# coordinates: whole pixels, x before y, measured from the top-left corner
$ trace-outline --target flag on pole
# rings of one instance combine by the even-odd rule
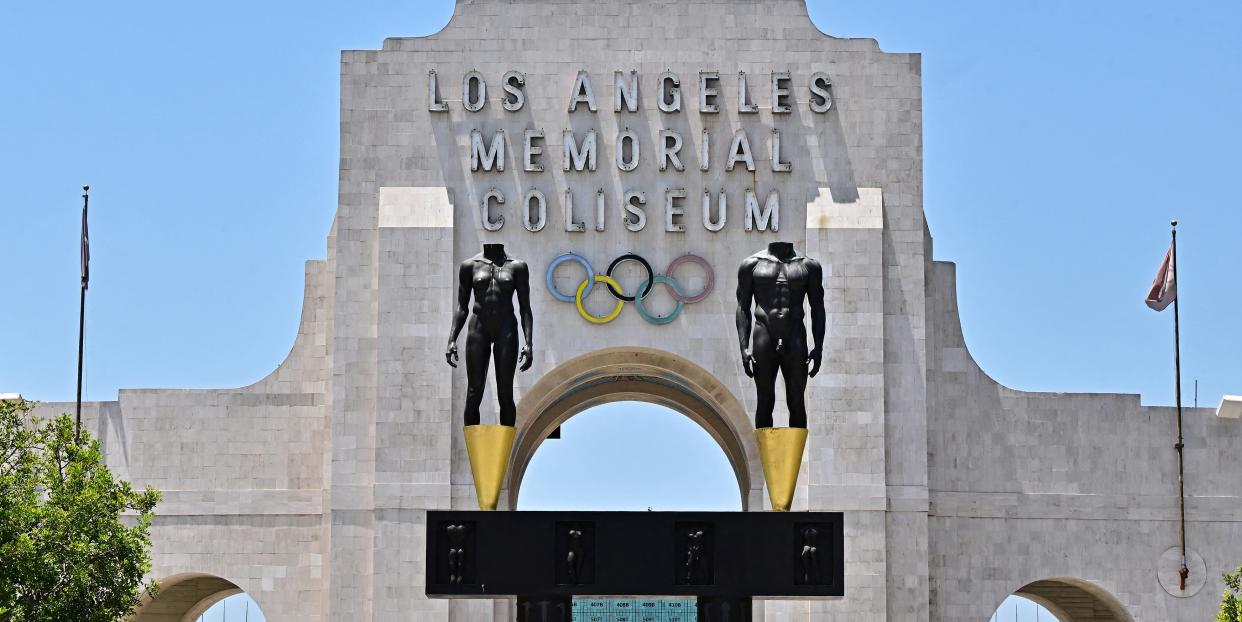
[[[1145,303],[1154,311],[1162,311],[1174,302],[1177,296],[1175,257],[1175,249],[1171,246],[1160,266],[1151,288],[1146,297]]]
[[[81,285],[82,289],[87,289],[89,281],[89,262],[90,258],[88,225],[87,218],[87,209],[84,203],[82,215],[80,250],[80,263]]]

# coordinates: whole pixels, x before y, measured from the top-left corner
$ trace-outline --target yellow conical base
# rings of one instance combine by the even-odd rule
[[[469,425],[464,427],[465,439],[479,506],[481,510],[491,511],[496,509],[498,500],[510,459],[515,437],[515,428],[511,426],[495,425]]]
[[[756,429],[756,435],[767,488],[773,511],[789,511],[792,502],[808,432],[805,428],[780,428],[769,427]]]

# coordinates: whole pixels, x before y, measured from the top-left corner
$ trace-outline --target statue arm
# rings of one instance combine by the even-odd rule
[[[814,346],[812,351],[807,357],[811,359],[812,365],[809,375],[813,377],[819,370],[822,359],[822,351],[826,330],[825,292],[823,286],[823,272],[822,267],[817,261],[809,260],[809,280],[807,294],[811,312],[812,328],[812,334]]]
[[[533,356],[533,315],[530,305],[529,271],[527,266],[523,261],[515,265],[514,270],[521,323],[525,340],[525,346],[521,352],[522,361],[519,369],[525,371],[531,367]]]
[[[471,292],[472,270],[471,262],[467,261],[462,263],[459,268],[457,292],[457,303],[454,310],[451,331],[446,350],[446,359],[451,367],[456,367],[457,353],[456,342],[465,324],[468,317]]]
[[[735,314],[735,319],[743,361],[743,367],[748,377],[753,375],[753,358],[750,351],[752,323],[753,277],[754,260],[746,259],[739,268],[737,293],[737,308]]]

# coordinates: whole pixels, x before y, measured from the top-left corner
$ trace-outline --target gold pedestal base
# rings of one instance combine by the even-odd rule
[[[770,501],[774,511],[789,511],[795,490],[808,432],[805,428],[779,428],[769,427],[756,429],[756,436]]]
[[[469,425],[464,427],[464,434],[475,487],[478,504],[481,510],[491,511],[495,510],[508,467],[515,438],[515,428],[511,426],[495,425]]]

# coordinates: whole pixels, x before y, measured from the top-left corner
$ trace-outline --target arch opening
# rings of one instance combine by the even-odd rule
[[[701,427],[682,415],[664,407],[648,403],[623,401],[589,408],[563,423],[560,439],[541,446],[528,467],[520,493],[517,509],[531,510],[656,511],[740,511],[742,503],[734,475],[721,448]]]
[[[1014,591],[1012,595],[1033,603],[1036,607],[1029,610],[1037,613],[1030,620],[1069,622],[1133,622],[1118,599],[1101,587],[1089,581],[1070,577],[1055,577],[1031,582]],[[999,614],[1014,598],[1003,603],[994,619],[998,622],[1007,619]],[[1027,619],[1018,617],[1023,622]]]
[[[595,406],[621,401],[639,401],[660,405],[686,416],[703,428],[715,441],[724,453],[736,478],[743,511],[760,506],[763,480],[749,416],[740,402],[722,382],[707,370],[676,354],[651,348],[621,347],[594,351],[564,362],[548,372],[525,392],[518,406],[513,462],[508,474],[508,508],[517,507],[521,484],[533,456],[551,432],[575,415]]]
[[[210,611],[217,611],[226,599],[246,594],[242,588],[227,579],[205,573],[188,573],[171,576],[160,581],[160,588],[154,597],[145,594],[134,611],[132,622],[196,622],[202,616]],[[257,622],[264,619],[256,603],[249,619],[253,622]],[[230,616],[227,621],[231,622],[234,618]]]

